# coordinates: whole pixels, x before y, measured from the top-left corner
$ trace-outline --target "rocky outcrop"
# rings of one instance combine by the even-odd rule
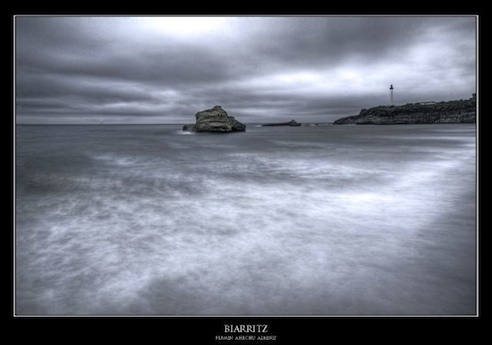
[[[291,120],[291,121],[280,123],[270,123],[262,124],[262,126],[300,126],[302,125],[294,120]]]
[[[228,132],[245,131],[246,125],[240,122],[233,117],[228,115],[220,106],[216,106],[211,109],[209,109],[199,112],[195,115],[196,119],[196,124],[186,124],[182,127],[184,131],[205,132]]]
[[[431,104],[425,103],[412,103],[400,106],[382,106],[366,109],[362,109],[359,115],[349,116],[336,120],[333,124],[379,124],[383,125],[400,124],[427,124],[450,123],[476,123],[476,99],[473,97],[467,100],[460,100],[444,102],[440,102]]]
[[[185,124],[183,127],[183,131],[195,131],[195,124]]]

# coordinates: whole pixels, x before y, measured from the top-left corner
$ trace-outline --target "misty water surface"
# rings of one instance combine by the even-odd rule
[[[16,313],[21,314],[52,314],[239,315],[250,314],[273,315],[422,315],[475,314],[475,125],[264,127],[248,126],[247,132],[223,135],[183,133],[178,125],[155,126],[18,126],[16,143]]]

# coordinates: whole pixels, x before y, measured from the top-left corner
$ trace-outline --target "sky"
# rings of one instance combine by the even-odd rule
[[[194,123],[196,112],[218,105],[244,123],[296,121],[301,122],[331,122],[341,117],[358,114],[361,109],[390,103],[389,86],[394,85],[394,105],[423,101],[441,101],[470,98],[476,89],[476,16],[217,16],[169,17],[155,16],[134,17],[108,16],[16,16],[15,21],[15,74],[16,120],[17,124],[162,123]]]

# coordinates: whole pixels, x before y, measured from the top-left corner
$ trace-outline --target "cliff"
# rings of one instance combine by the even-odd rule
[[[366,109],[362,109],[359,115],[349,116],[336,120],[333,124],[379,124],[383,125],[400,124],[423,124],[446,123],[476,123],[476,98],[473,97],[467,100],[460,100],[432,103],[411,103],[400,106],[382,106]]]

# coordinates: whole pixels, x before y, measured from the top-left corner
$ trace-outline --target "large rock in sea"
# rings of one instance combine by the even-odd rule
[[[184,131],[207,132],[228,132],[245,131],[246,125],[240,122],[233,117],[228,115],[222,108],[221,106],[215,106],[211,109],[209,109],[199,112],[195,115],[196,119],[196,124],[186,124],[182,127]]]

